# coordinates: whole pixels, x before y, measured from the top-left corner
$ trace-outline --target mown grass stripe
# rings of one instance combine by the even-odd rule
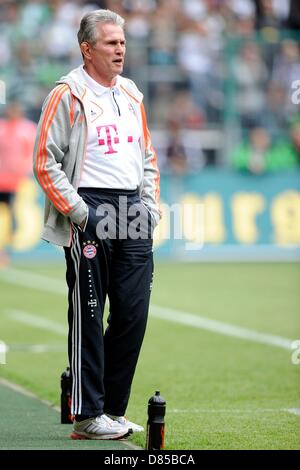
[[[150,315],[159,319],[196,328],[207,330],[215,333],[276,347],[290,351],[293,340],[279,336],[260,332],[220,321],[210,319],[200,315],[191,314],[191,313],[151,304],[150,311]],[[0,279],[6,282],[20,285],[34,289],[50,292],[56,294],[61,294],[66,295],[66,287],[59,280],[37,274],[10,268],[0,273]],[[26,322],[26,316],[23,315],[23,322]],[[27,313],[27,321],[30,322],[29,318]],[[43,322],[39,322],[41,328]],[[56,327],[52,321],[54,330]]]

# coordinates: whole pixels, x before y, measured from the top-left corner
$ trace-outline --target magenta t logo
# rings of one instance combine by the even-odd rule
[[[99,137],[98,142],[100,146],[105,145],[107,145],[108,149],[109,150],[104,153],[106,154],[110,154],[117,153],[117,151],[113,148],[112,143],[117,144],[119,143],[119,140],[117,128],[115,124],[112,124],[108,125],[99,126],[95,129],[97,129],[98,137]],[[112,137],[111,131],[112,132],[114,132],[115,136],[116,137]]]

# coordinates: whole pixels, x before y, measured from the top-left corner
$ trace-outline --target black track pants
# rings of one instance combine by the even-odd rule
[[[113,234],[110,238],[102,239],[97,236],[97,224],[100,219],[96,214],[97,206],[105,204],[116,209],[116,227],[119,228],[118,207],[120,196],[125,197],[128,209],[133,204],[141,206],[141,210],[145,209],[135,191],[116,191],[88,189],[78,190],[89,207],[89,217],[86,229],[83,233],[78,227],[74,226],[71,248],[65,248],[67,268],[67,282],[69,289],[69,308],[68,312],[69,330],[68,346],[72,380],[72,413],[97,416],[104,412],[115,415],[124,415],[128,402],[133,378],[146,327],[153,271],[152,237],[134,239]],[[103,313],[107,294],[109,299],[109,310],[108,325],[104,334],[103,327]]]

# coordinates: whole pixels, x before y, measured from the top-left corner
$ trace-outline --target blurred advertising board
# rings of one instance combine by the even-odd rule
[[[214,169],[206,169],[199,173],[181,176],[161,175],[161,208],[163,217],[155,232],[155,252],[158,257],[178,258],[183,260],[234,261],[238,260],[273,261],[300,261],[300,172],[294,172],[256,176],[245,174],[238,174],[228,170]],[[8,207],[0,203],[0,248],[6,246],[12,251],[15,258],[29,257],[56,257],[62,250],[40,240],[43,223],[43,195],[34,181],[29,179],[23,182],[15,199],[13,218]],[[13,237],[9,235],[13,226]]]

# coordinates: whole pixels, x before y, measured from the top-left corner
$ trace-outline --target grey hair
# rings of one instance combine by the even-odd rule
[[[98,32],[96,28],[97,23],[111,23],[119,26],[124,29],[125,21],[123,17],[112,11],[107,9],[98,9],[100,10],[95,10],[84,15],[82,19],[81,18],[80,28],[77,35],[79,46],[83,42],[90,42],[93,46],[97,42],[98,36]]]

